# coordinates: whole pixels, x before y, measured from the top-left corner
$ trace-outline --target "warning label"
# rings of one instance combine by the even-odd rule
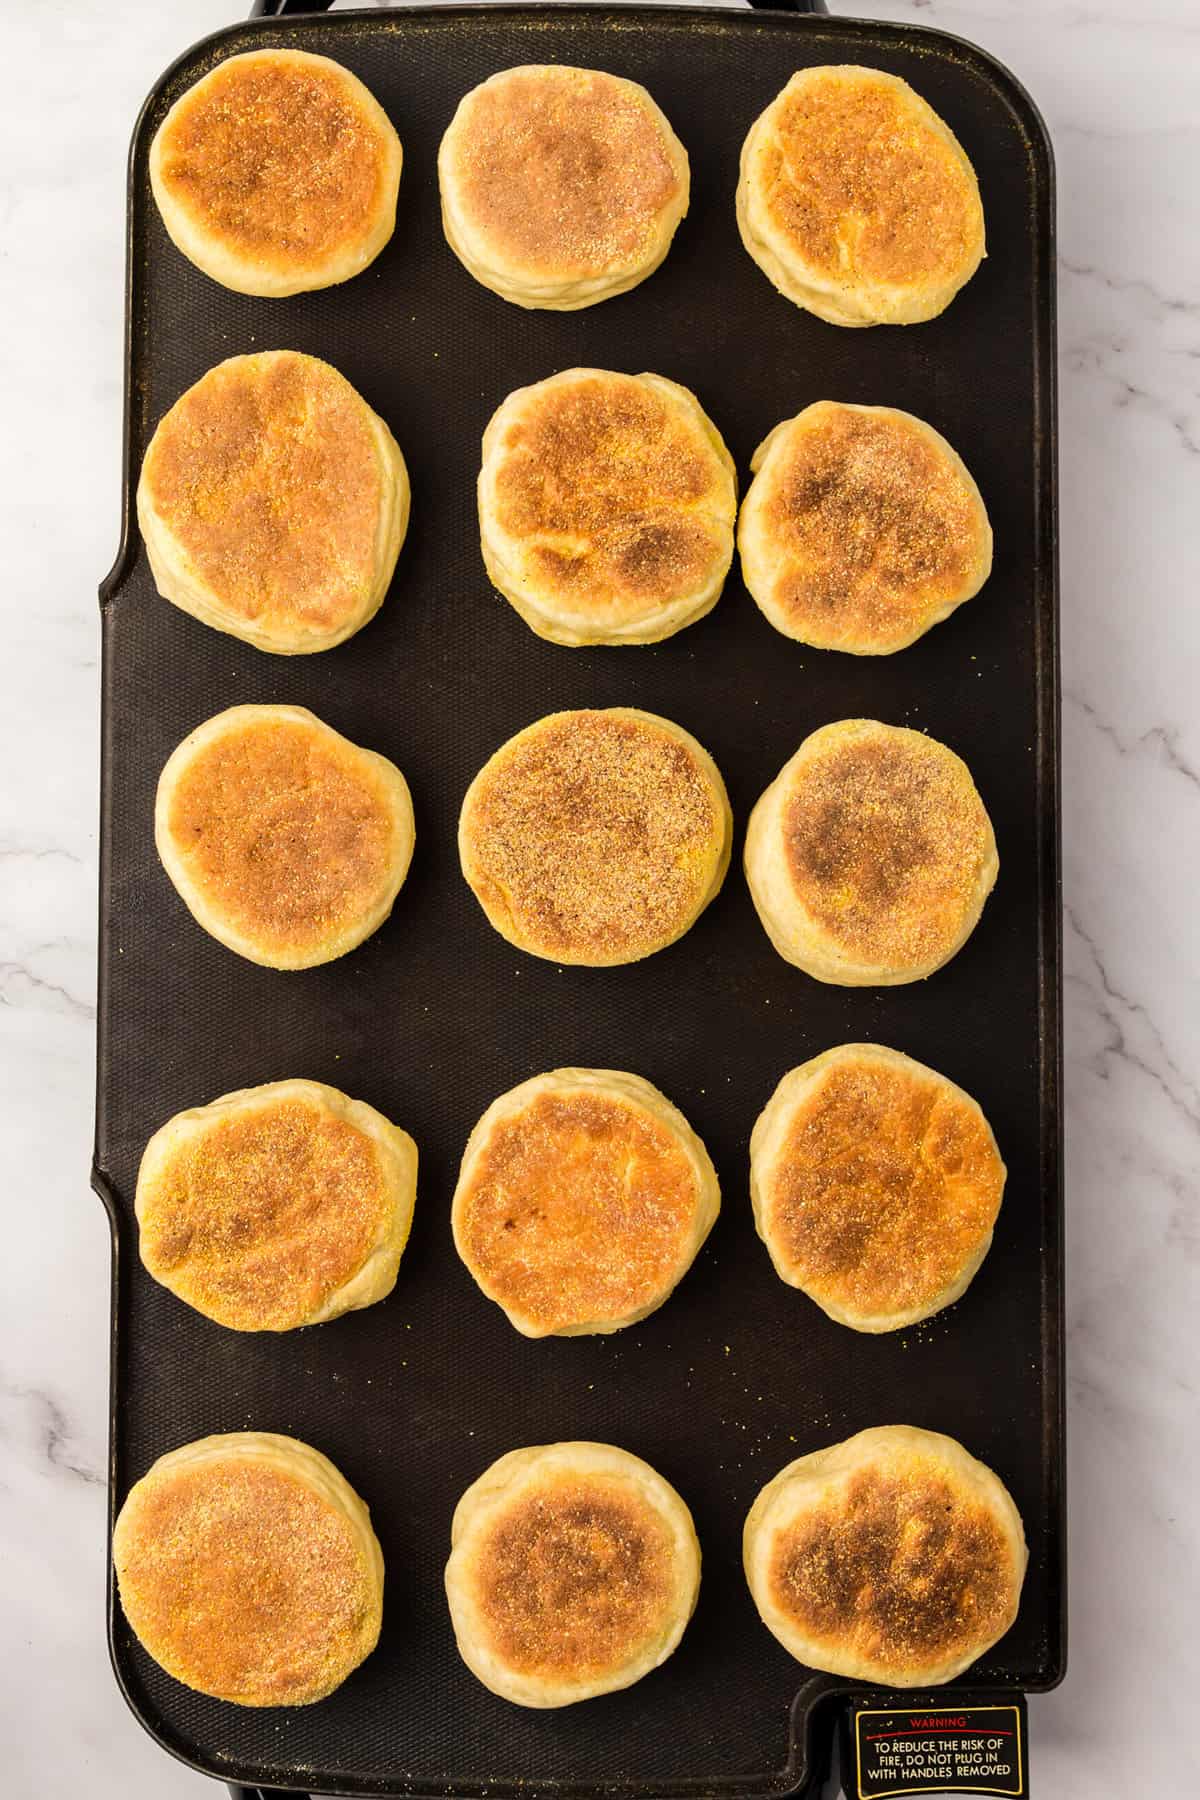
[[[967,1794],[1027,1795],[1022,1708],[1013,1704],[909,1711],[854,1707],[853,1711],[854,1793],[858,1800],[884,1800],[884,1796],[923,1795],[941,1790]]]

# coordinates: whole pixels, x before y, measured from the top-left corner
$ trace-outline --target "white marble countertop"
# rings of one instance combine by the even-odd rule
[[[1195,1394],[1200,1148],[1200,605],[1200,230],[1200,10],[1188,0],[835,0],[833,8],[935,25],[982,43],[1016,71],[1044,112],[1056,147],[1059,187],[1066,900],[1071,1569],[1071,1669],[1063,1688],[1031,1702],[1035,1791],[1047,1800],[1185,1792],[1198,1668],[1195,1611],[1200,1483]],[[6,1795],[203,1800],[203,1779],[164,1757],[124,1709],[108,1667],[103,1631],[104,1482],[107,1418],[108,1226],[86,1183],[92,1130],[99,621],[94,591],[115,550],[118,517],[125,156],[132,120],[155,76],[189,43],[239,14],[231,0],[76,0],[68,7],[6,7],[7,84],[0,119],[0,300],[5,327],[0,496],[8,624],[0,681],[5,803],[0,831],[0,1047],[8,1201],[0,1286],[1,1737]]]

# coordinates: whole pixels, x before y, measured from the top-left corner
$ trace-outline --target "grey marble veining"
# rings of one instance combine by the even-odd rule
[[[854,10],[936,26],[982,43],[1016,71],[1042,107],[1056,146],[1059,178],[1070,1379],[1071,1672],[1062,1690],[1032,1703],[1036,1789],[1050,1800],[1179,1793],[1199,1664],[1194,1615],[1200,1482],[1196,1426],[1200,1155],[1200,608],[1196,600],[1200,524],[1200,11],[1191,0],[860,0]],[[7,618],[0,687],[5,802],[0,817],[0,1050],[6,1150],[5,1255],[0,1261],[0,1546],[4,1567],[0,1731],[7,1793],[111,1800],[201,1798],[202,1780],[166,1759],[126,1713],[106,1663],[102,1608],[107,1398],[108,1224],[87,1187],[93,1074],[98,628],[95,589],[114,552],[118,525],[124,156],[135,110],[157,74],[187,44],[235,16],[222,0],[178,0],[168,9],[119,0],[76,0],[68,9],[11,5],[5,17],[10,79],[0,117],[0,303],[5,321],[0,487]]]

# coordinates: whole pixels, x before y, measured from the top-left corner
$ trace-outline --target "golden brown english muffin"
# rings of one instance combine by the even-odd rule
[[[975,173],[959,142],[931,107],[903,80],[880,70],[849,65],[810,68],[796,73],[751,128],[743,146],[736,215],[745,249],[783,295],[828,322],[845,326],[916,323],[938,316],[975,272],[985,252],[984,217]]]
[[[945,1683],[964,1671],[1009,1630],[1016,1617],[1027,1558],[1022,1522],[1010,1495],[995,1474],[949,1437],[905,1425],[877,1427],[791,1462],[762,1490],[745,1521],[743,1566],[762,1620],[790,1653],[808,1666],[850,1678],[903,1688]]]
[[[529,1337],[607,1333],[635,1323],[661,1306],[687,1271],[716,1220],[720,1204],[719,1182],[706,1150],[681,1113],[652,1084],[633,1074],[604,1070],[562,1069],[530,1079],[494,1101],[470,1134],[453,1202],[452,1221],[456,1249],[483,1292],[500,1305],[516,1329]]]
[[[416,1191],[417,1149],[411,1137],[371,1107],[319,1082],[292,1079],[241,1090],[174,1116],[152,1136],[141,1160],[135,1202],[141,1260],[151,1275],[192,1307],[223,1326],[240,1331],[281,1331],[323,1322],[374,1303],[391,1292],[411,1224]]]
[[[784,635],[815,647],[865,655],[888,654],[906,647],[980,590],[992,568],[992,534],[979,489],[955,451],[932,427],[904,411],[820,401],[775,428],[756,452],[751,465],[755,475],[741,510],[738,538],[744,583],[770,623]]]
[[[154,839],[165,870],[197,922],[221,943],[253,962],[280,969],[308,968],[344,955],[369,937],[386,919],[407,873],[415,840],[410,794],[401,772],[385,758],[350,742],[303,707],[246,704],[230,708],[198,727],[173,751],[158,780]]]
[[[554,713],[519,732],[491,757],[467,790],[459,823],[459,851],[464,875],[494,928],[520,949],[555,962],[605,966],[636,961],[674,942],[686,932],[720,889],[730,860],[732,817],[723,781],[709,754],[688,732],[662,717],[628,708]]]
[[[150,185],[169,236],[189,260],[225,288],[254,296],[277,297],[334,285],[355,276],[375,259],[393,233],[402,160],[401,144],[386,114],[360,80],[335,61],[303,51],[266,48],[226,58],[176,100],[154,137],[149,156]]]
[[[201,1693],[251,1708],[308,1705],[331,1694],[375,1647],[381,1626],[384,1568],[367,1507],[328,1458],[290,1436],[248,1431],[207,1437],[162,1456],[130,1490],[115,1524],[112,1549],[121,1603],[130,1626],[149,1655],[173,1678]]]
[[[861,1332],[892,1331],[931,1316],[962,1296],[990,1247],[1006,1175],[990,1126],[976,1101],[943,1075],[883,1045],[851,1043],[827,1051],[786,1074],[757,1121],[751,1137],[751,1192],[757,1228],[783,1281],[807,1293],[830,1317]]]
[[[695,1606],[700,1578],[700,1551],[689,1511],[677,1492],[642,1459],[607,1444],[568,1442],[516,1450],[500,1458],[465,1492],[454,1513],[445,1587],[458,1646],[466,1665],[489,1690],[516,1704],[537,1708],[559,1707],[630,1686],[674,1652]]]
[[[747,829],[744,869],[758,915],[779,954],[818,980],[845,986],[886,986],[924,979],[957,954],[977,923],[999,868],[991,822],[965,764],[948,747],[923,733],[870,720],[843,720],[811,733],[756,804]]]
[[[662,262],[689,202],[689,170],[687,154],[651,95],[637,83],[599,71],[560,65],[530,65],[499,72],[462,99],[439,148],[438,166],[444,229],[448,244],[477,281],[505,299],[528,308],[575,310],[624,292],[647,278]]]
[[[703,616],[717,603],[732,557],[737,486],[733,462],[719,434],[689,390],[655,374],[629,375],[580,367],[510,394],[485,431],[478,495],[482,550],[491,581],[539,636],[566,645],[658,643]]]
[[[387,426],[334,368],[318,359],[289,350],[234,357],[214,367],[180,397],[160,422],[147,449],[137,491],[137,515],[158,593],[207,625],[277,654],[304,654],[329,649],[355,633],[375,614],[387,592],[407,528],[410,490],[404,459]]]

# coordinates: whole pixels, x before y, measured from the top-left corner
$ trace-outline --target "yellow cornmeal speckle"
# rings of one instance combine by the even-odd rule
[[[902,647],[977,582],[989,551],[990,534],[972,483],[954,457],[918,423],[903,415],[820,402],[784,428],[765,463],[761,529],[775,576],[770,596],[805,640],[824,647],[887,650]]]
[[[878,79],[873,70],[827,70],[780,99],[771,116],[773,140],[763,162],[759,183],[772,223],[807,264],[843,284],[861,280],[902,285],[945,279],[973,261],[982,232],[982,209],[976,182],[961,150],[938,131],[936,119],[916,94]]]
[[[700,1196],[691,1161],[672,1131],[646,1111],[591,1092],[542,1094],[522,1110],[496,1122],[455,1205],[464,1258],[492,1297],[544,1331],[620,1318],[655,1302],[676,1277],[692,1238]]]
[[[994,842],[988,817],[965,764],[947,747],[921,733],[865,722],[855,735],[840,735],[799,762],[791,777],[783,812],[783,832],[788,871],[799,900],[842,950],[863,961],[894,966],[916,965],[948,953],[959,937]]]
[[[635,617],[695,593],[730,559],[735,501],[727,470],[702,422],[643,378],[583,370],[568,382],[562,377],[531,391],[517,404],[493,456],[496,530],[504,535],[504,561],[521,570],[541,601],[557,595],[574,611],[595,608],[603,619]]]
[[[476,1600],[491,1647],[510,1669],[545,1677],[594,1679],[628,1662],[660,1633],[674,1597],[674,1550],[669,1529],[655,1509],[629,1492],[627,1484],[599,1476],[570,1476],[529,1490],[491,1522],[477,1552]]]
[[[391,881],[396,820],[374,769],[354,748],[337,743],[324,728],[298,719],[259,719],[222,734],[192,755],[178,780],[170,805],[169,831],[191,879],[227,920],[262,946],[284,952],[316,947],[377,904]]]
[[[213,1120],[183,1140],[149,1187],[139,1185],[140,1254],[151,1273],[208,1316],[233,1329],[290,1329],[311,1317],[326,1299],[359,1271],[380,1231],[386,1188],[378,1153],[366,1133],[308,1100],[271,1100],[234,1118]]]
[[[651,719],[596,710],[553,715],[499,750],[476,781],[463,811],[464,872],[485,908],[506,920],[523,947],[554,960],[575,962],[632,960],[670,943],[686,929],[711,895],[726,845],[723,797],[692,749]]]
[[[199,1691],[251,1706],[301,1704],[323,1698],[365,1657],[379,1636],[379,1610],[368,1565],[348,1521],[330,1503],[297,1480],[271,1468],[229,1460],[150,1475],[133,1490],[121,1516],[114,1551],[122,1605],[139,1639],[165,1670]]]
[[[949,1477],[936,1465],[918,1463],[893,1475],[886,1467],[858,1469],[845,1486],[776,1536],[768,1573],[769,1595],[787,1619],[810,1637],[870,1660],[937,1661],[992,1641],[1011,1612],[1014,1589],[1021,1585],[1005,1535],[989,1508],[980,1504],[960,1480]]]
[[[386,161],[386,145],[380,126],[363,111],[337,70],[306,59],[304,65],[257,56],[232,58],[206,78],[173,114],[163,138],[161,177],[169,195],[229,248],[283,270],[332,256],[343,243],[354,240],[376,207]]]
[[[902,1313],[931,1302],[959,1276],[990,1236],[1001,1202],[1006,1172],[979,1106],[944,1080],[917,1066],[896,1067],[850,1050],[828,1066],[792,1113],[764,1193],[764,1223],[773,1250],[792,1277],[820,1302],[868,1316]]]
[[[677,197],[679,182],[658,121],[630,85],[603,72],[538,67],[511,70],[483,85],[468,98],[456,123],[454,169],[457,180],[456,202],[470,226],[494,247],[493,254],[543,273],[587,277],[636,265],[651,244],[661,216]]]
[[[374,576],[384,477],[365,402],[335,369],[311,356],[274,351],[232,358],[208,372],[174,404],[154,433],[141,479],[154,513],[223,609],[233,617],[262,626],[303,626],[332,631],[358,610]]]

